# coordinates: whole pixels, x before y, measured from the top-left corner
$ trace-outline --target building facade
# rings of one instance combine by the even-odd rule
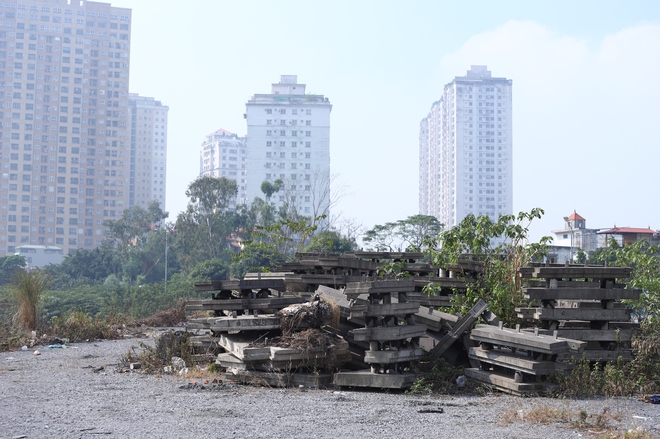
[[[103,221],[119,217],[127,206],[129,197],[129,164],[130,142],[128,122],[131,10],[91,1],[46,0],[19,0],[0,4],[0,106],[2,110],[1,127],[0,184],[0,256],[13,254],[17,246],[38,245],[61,247],[65,253],[77,248],[92,249],[103,241]]]
[[[305,94],[306,84],[298,84],[296,75],[282,75],[279,83],[272,84],[271,94],[256,94],[246,103],[247,135],[247,172],[246,199],[249,203],[256,197],[265,198],[260,188],[263,181],[273,182],[279,178],[284,184],[283,188],[272,196],[271,200],[279,207],[285,203],[289,208],[304,216],[315,217],[329,213],[330,201],[330,115],[332,107],[328,99],[322,95]]]
[[[246,139],[223,129],[220,129],[208,135],[207,135],[201,147],[200,156],[200,176],[210,176],[218,178],[224,177],[236,181],[238,191],[236,199],[230,203],[230,208],[234,208],[238,204],[243,204],[248,202],[246,197],[247,161]]]
[[[153,98],[140,96],[136,94],[129,94],[129,112],[131,135],[130,142],[129,207],[136,205],[145,209],[152,200],[157,200],[162,210],[166,211],[167,138],[168,114],[169,108]]]
[[[434,103],[427,117],[420,124],[419,155],[419,208],[421,214],[435,216],[447,229],[457,224],[468,214],[485,215],[496,221],[501,214],[512,214],[512,80],[492,77],[486,66],[472,66],[465,76],[457,77],[445,86],[441,99]]]

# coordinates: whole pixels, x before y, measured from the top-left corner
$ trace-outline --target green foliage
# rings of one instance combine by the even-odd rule
[[[517,215],[501,215],[496,223],[486,216],[467,215],[458,225],[440,234],[441,248],[437,251],[438,243],[431,241],[426,253],[432,263],[444,267],[455,264],[462,258],[467,256],[483,264],[483,273],[475,280],[469,282],[465,295],[455,295],[455,311],[464,314],[480,299],[486,300],[491,310],[503,321],[511,325],[518,322],[515,308],[526,304],[522,294],[522,282],[518,272],[519,268],[528,265],[533,259],[543,257],[547,252],[550,237],[543,237],[539,243],[529,243],[528,239],[529,227],[532,221],[541,217],[544,213],[542,209],[536,208],[528,212],[521,212]]]
[[[341,235],[339,232],[332,230],[325,230],[313,235],[308,245],[302,250],[306,252],[325,253],[343,253],[356,251],[358,247],[354,239],[350,239]]]
[[[408,271],[404,269],[404,263],[400,261],[389,260],[384,263],[378,266],[377,271],[377,276],[381,278],[392,279],[401,279],[411,277],[411,275]]]
[[[283,181],[280,178],[271,183],[267,180],[263,181],[260,188],[262,192],[265,196],[267,201],[271,201],[270,200],[273,194],[279,192],[284,185]]]
[[[21,270],[16,271],[9,287],[14,299],[18,305],[18,311],[16,315],[17,322],[23,329],[36,330],[39,322],[38,310],[43,294],[50,288],[50,281],[49,277],[45,272],[38,270],[31,270],[29,271]]]
[[[291,218],[286,217],[281,219],[275,223],[267,226],[255,226],[251,239],[244,241],[242,250],[234,256],[231,272],[232,277],[241,277],[247,272],[261,272],[268,271],[271,266],[289,259],[297,252],[307,247],[317,228],[318,217],[313,220],[307,217]]]
[[[629,267],[633,269],[630,279],[617,280],[622,283],[627,283],[627,287],[642,290],[641,297],[637,300],[628,300],[624,302],[633,309],[633,314],[643,326],[647,326],[660,324],[660,245],[650,245],[645,239],[623,247],[617,246],[615,239],[610,239],[608,248],[603,249],[596,255],[599,261],[608,261],[607,265]]]
[[[463,368],[449,365],[444,358],[433,358],[424,360],[420,362],[416,371],[417,378],[407,393],[430,393],[453,394],[458,393],[461,389],[457,386],[456,381],[459,376],[463,375]]]
[[[363,240],[370,250],[379,251],[420,251],[424,248],[426,243],[435,238],[442,230],[444,226],[433,216],[421,215],[415,215],[399,221],[386,223],[383,225],[376,225],[365,233]]]
[[[0,286],[9,284],[14,276],[17,270],[25,269],[26,265],[26,261],[24,257],[19,255],[12,255],[10,256],[0,257]]]
[[[199,281],[218,280],[226,280],[229,272],[229,265],[224,261],[217,259],[205,261],[195,266],[195,267],[190,273],[189,277],[195,282]]]

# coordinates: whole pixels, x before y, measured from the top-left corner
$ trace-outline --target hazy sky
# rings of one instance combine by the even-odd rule
[[[562,218],[575,210],[587,219],[587,227],[627,226],[660,228],[659,166],[660,162],[660,2],[656,1],[387,1],[341,1],[107,0],[114,5],[133,9],[130,91],[154,97],[169,105],[167,207],[172,221],[186,205],[185,188],[199,174],[199,152],[204,136],[220,128],[245,135],[244,105],[254,93],[268,93],[281,74],[295,74],[308,92],[326,95],[333,105],[331,117],[331,169],[346,192],[334,212],[368,227],[418,214],[418,141],[420,120],[427,115],[432,103],[440,97],[443,86],[475,64],[486,64],[494,76],[513,79],[514,212],[541,206],[547,214],[531,228],[533,240],[563,226]]]

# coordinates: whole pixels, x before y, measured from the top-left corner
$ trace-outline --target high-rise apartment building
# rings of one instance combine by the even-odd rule
[[[153,98],[130,93],[129,98],[129,111],[131,134],[130,147],[130,160],[129,207],[135,205],[146,208],[152,200],[157,200],[162,210],[166,210],[167,137],[168,115],[169,108]]]
[[[79,248],[92,249],[103,241],[103,221],[120,217],[128,203],[130,144],[128,121],[128,97],[131,24],[131,10],[113,7],[109,4],[82,0],[18,0],[0,3],[0,105],[1,110],[0,199],[0,256],[10,254],[20,245],[51,245],[63,248],[65,252]]]
[[[298,84],[296,75],[282,75],[279,83],[272,84],[271,94],[256,94],[246,103],[247,135],[247,176],[246,199],[251,202],[255,197],[265,198],[260,188],[263,181],[274,181],[281,178],[285,186],[279,192],[274,194],[271,200],[279,206],[285,203],[292,209],[305,216],[316,216],[329,213],[330,199],[330,155],[329,150],[330,114],[332,107],[328,99],[322,95],[305,94],[306,84]]]
[[[512,80],[492,77],[486,66],[472,66],[465,76],[456,78],[445,86],[441,99],[434,103],[428,115],[420,124],[419,169],[419,208],[421,214],[433,215],[448,228],[457,224],[470,213],[476,216],[486,215],[495,221],[501,214],[512,214]]]
[[[247,162],[246,139],[223,129],[220,129],[208,135],[207,135],[201,147],[200,156],[200,176],[210,176],[218,178],[224,177],[236,181],[238,192],[236,199],[230,203],[231,209],[238,204],[243,204],[252,200],[247,200],[245,195],[246,191],[246,180]]]

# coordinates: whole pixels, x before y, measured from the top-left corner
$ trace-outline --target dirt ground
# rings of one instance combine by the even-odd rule
[[[0,438],[217,438],[221,437],[266,438],[434,438],[441,437],[466,438],[551,438],[605,437],[602,426],[595,424],[596,415],[606,413],[604,421],[620,433],[637,428],[651,436],[660,431],[660,405],[651,405],[632,398],[613,399],[563,400],[540,398],[524,398],[495,394],[480,396],[454,396],[412,395],[396,392],[350,391],[342,389],[279,389],[243,386],[226,382],[201,386],[203,379],[191,386],[192,379],[171,375],[147,375],[134,372],[120,373],[117,367],[120,357],[141,340],[132,339],[75,344],[63,349],[38,348],[42,355],[33,355],[34,349],[0,353]],[[525,421],[526,414],[535,409],[542,412],[548,409],[575,414],[586,411],[589,423],[581,426],[571,423],[551,423],[547,425]]]

